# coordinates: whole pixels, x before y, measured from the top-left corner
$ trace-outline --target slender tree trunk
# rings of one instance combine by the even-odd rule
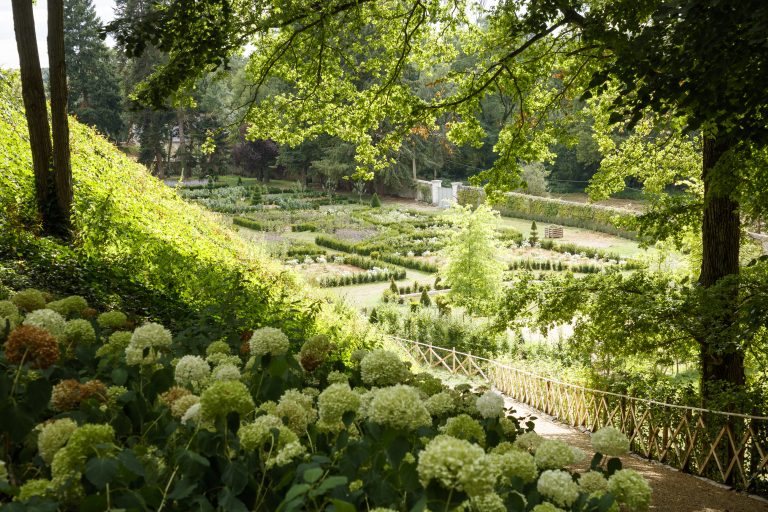
[[[185,139],[184,124],[185,122],[184,109],[180,108],[177,112],[177,116],[179,139],[179,145],[176,152],[177,160],[179,163],[182,180],[185,175],[186,167],[186,152]]]
[[[155,157],[156,165],[156,174],[159,179],[164,179],[165,175],[163,164],[163,157],[162,153],[158,152],[157,152]]]
[[[48,0],[48,44],[51,102],[51,111],[53,143],[53,163],[55,176],[57,213],[60,217],[56,219],[55,234],[64,237],[71,236],[71,212],[73,196],[67,106],[67,87],[64,42],[64,9],[63,0]]]
[[[739,273],[739,248],[740,230],[739,203],[733,199],[734,185],[732,179],[725,175],[733,172],[724,166],[716,169],[716,164],[729,148],[728,144],[718,139],[705,138],[703,152],[704,211],[702,232],[703,254],[699,283],[705,288],[711,287],[722,278]],[[744,355],[742,348],[717,333],[724,327],[731,324],[735,314],[737,291],[735,287],[731,290],[725,290],[718,301],[722,304],[720,311],[704,319],[706,336],[700,342],[702,396],[705,402],[711,399],[718,385],[728,385],[743,386],[745,382]]]
[[[416,152],[416,145],[414,142],[412,152],[412,177],[414,182],[418,179],[417,177],[417,173]]]
[[[14,28],[19,57],[22,87],[22,94],[29,134],[34,174],[37,206],[44,230],[49,233],[55,223],[56,214],[55,185],[54,175],[51,171],[51,157],[52,151],[45,95],[36,39],[32,2],[28,0],[12,0]]]

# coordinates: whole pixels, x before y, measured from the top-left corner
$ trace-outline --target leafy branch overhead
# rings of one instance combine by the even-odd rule
[[[481,100],[491,94],[501,95],[514,110],[499,138],[498,151],[502,156],[497,168],[516,167],[517,159],[531,161],[546,155],[549,137],[543,134],[547,111],[557,108],[565,96],[564,86],[586,78],[594,47],[580,45],[578,33],[566,27],[567,17],[555,12],[550,16],[517,16],[513,10],[469,15],[467,2],[326,2],[321,5],[307,2],[254,6],[248,2],[159,2],[145,17],[116,19],[108,28],[130,55],[142,52],[149,43],[168,53],[170,58],[136,90],[136,100],[160,108],[177,90],[193,83],[201,75],[226,64],[228,59],[245,47],[253,50],[248,68],[253,87],[248,117],[252,137],[269,138],[292,146],[325,132],[357,145],[357,159],[361,172],[383,168],[391,154],[416,126],[434,127],[437,122],[448,125],[450,139],[456,143],[478,143],[485,134],[476,118]],[[268,105],[257,100],[259,90],[268,83],[278,86]],[[551,68],[574,67],[565,82],[552,78]],[[500,172],[487,175],[508,188],[515,181]],[[415,78],[429,84],[425,92],[413,87]]]

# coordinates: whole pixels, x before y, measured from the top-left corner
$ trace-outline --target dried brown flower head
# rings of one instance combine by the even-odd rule
[[[187,395],[191,394],[191,392],[185,388],[177,386],[173,386],[167,391],[161,394],[159,398],[160,402],[168,407],[172,407],[173,403],[180,398]]]
[[[32,325],[22,325],[12,331],[5,342],[5,356],[8,361],[15,364],[22,364],[22,361],[29,364],[31,368],[40,369],[48,368],[58,360],[60,354],[58,342],[48,331]]]
[[[51,406],[54,410],[62,412],[75,409],[79,406],[82,396],[81,384],[76,379],[68,379],[59,382],[53,387],[51,397]]]

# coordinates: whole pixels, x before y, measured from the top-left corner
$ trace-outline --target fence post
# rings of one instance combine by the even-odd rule
[[[452,373],[456,374],[456,354],[455,347],[452,347],[451,351],[452,357]]]

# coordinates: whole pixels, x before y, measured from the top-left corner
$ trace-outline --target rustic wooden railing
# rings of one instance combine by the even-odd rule
[[[768,417],[756,416],[675,405],[588,388],[545,377],[493,360],[416,341],[393,337],[391,338],[418,363],[471,377],[478,377],[488,382],[505,394],[569,425],[594,431],[609,424],[623,431],[631,441],[631,450],[635,453],[687,472],[768,497]]]

